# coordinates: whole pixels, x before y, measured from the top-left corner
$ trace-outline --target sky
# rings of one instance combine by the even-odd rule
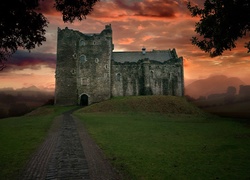
[[[247,84],[250,84],[250,55],[244,47],[244,43],[250,40],[249,36],[237,41],[237,47],[231,51],[226,51],[222,56],[211,58],[210,56],[191,44],[190,38],[196,35],[194,31],[196,22],[200,19],[192,17],[186,6],[187,0],[129,0],[125,1],[121,0],[102,0],[94,6],[94,11],[85,20],[72,23],[63,23],[61,14],[53,9],[53,1],[41,1],[41,10],[49,22],[46,35],[46,41],[43,45],[32,50],[30,53],[26,50],[18,50],[7,63],[7,67],[2,71],[0,71],[0,79],[1,81],[0,88],[8,88],[10,87],[15,89],[25,87],[36,86],[45,90],[49,90],[53,91],[55,86],[55,74],[57,34],[58,27],[62,29],[66,27],[85,33],[100,33],[107,24],[111,24],[113,32],[114,51],[140,51],[143,46],[149,51],[153,49],[158,50],[176,49],[178,56],[184,58],[184,72],[185,86],[195,80],[202,79],[215,75],[225,75],[229,77],[238,77]],[[202,7],[204,0],[191,0],[192,4],[196,4],[200,7]]]

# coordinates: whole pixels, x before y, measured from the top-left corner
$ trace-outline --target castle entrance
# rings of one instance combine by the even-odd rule
[[[83,106],[87,106],[88,104],[88,96],[86,94],[82,94],[80,98],[80,105]]]

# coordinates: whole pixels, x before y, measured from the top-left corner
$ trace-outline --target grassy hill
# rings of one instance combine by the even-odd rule
[[[76,110],[73,114],[78,117],[115,167],[121,172],[126,175],[125,179],[239,179],[249,179],[250,153],[250,128],[243,123],[213,116],[208,116],[198,108],[186,101],[186,99],[181,97],[165,96],[140,96],[122,97],[115,98]],[[49,106],[40,108],[24,116],[20,117],[0,119],[0,179],[18,179],[18,175],[29,157],[44,139],[48,130],[56,116],[75,107],[69,107]]]
[[[188,102],[183,98],[179,97],[163,96],[141,96],[137,97],[122,97],[116,98],[80,109],[74,113],[84,124],[90,134],[105,153],[107,157],[118,170],[125,175],[125,179],[210,179],[249,179],[250,153],[250,129],[246,124],[231,120],[214,116],[209,116]]]
[[[186,101],[186,99],[182,97],[168,96],[162,96],[159,95],[155,96],[136,96],[118,97],[105,101],[88,106],[80,110],[82,112],[94,113],[95,112],[115,112],[119,113],[124,112],[147,112],[169,114],[169,113],[174,114],[185,114],[200,115],[204,115],[204,113],[198,108]]]

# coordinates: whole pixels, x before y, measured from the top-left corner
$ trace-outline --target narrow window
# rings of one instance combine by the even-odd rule
[[[153,79],[154,75],[154,71],[152,69],[150,72],[150,75]]]
[[[116,79],[117,81],[121,81],[121,74],[119,73],[116,74]]]
[[[79,46],[85,46],[85,43],[83,39],[79,41]]]
[[[72,55],[75,60],[77,56],[75,52],[73,55]]]
[[[97,57],[95,60],[96,63],[99,63],[99,59]]]

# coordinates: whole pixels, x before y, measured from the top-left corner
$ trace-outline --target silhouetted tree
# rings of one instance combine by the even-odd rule
[[[16,104],[11,104],[10,108],[9,109],[9,116],[20,116],[25,114],[29,112],[30,112],[30,108],[24,103],[14,103]]]
[[[12,0],[6,1],[2,0],[4,1],[0,1],[0,71],[5,67],[4,62],[19,48],[23,48],[29,50],[29,51],[37,46],[42,45],[42,42],[46,40],[45,35],[46,30],[45,29],[49,23],[43,14],[39,12],[39,0]],[[94,4],[100,0],[55,0],[54,6],[56,10],[61,12],[63,17],[64,22],[72,22],[76,19],[81,20],[87,16],[93,9]]]
[[[196,99],[188,95],[185,95],[186,100],[190,102],[197,100]]]
[[[44,103],[43,106],[52,105],[54,105],[54,98],[52,99],[46,100],[48,101]]]
[[[191,6],[191,3],[189,1],[187,6],[190,11],[192,16],[197,16],[201,18],[199,22],[195,26],[195,32],[199,33],[199,38],[195,37],[191,38],[192,44],[197,46],[202,50],[210,54],[211,58],[222,54],[226,50],[230,50],[236,47],[235,41],[239,38],[245,37],[250,30],[250,0],[205,0],[204,7],[203,9],[196,6]],[[247,42],[245,46],[248,50],[248,54],[250,51],[250,42]]]
[[[55,6],[58,11],[62,12],[64,22],[74,22],[75,19],[77,19],[81,21],[82,19],[86,18],[86,16],[92,12],[93,8],[93,7],[98,0],[55,0]]]
[[[2,108],[0,108],[0,118],[4,118],[8,116],[6,110]]]
[[[236,88],[233,86],[229,86],[227,89],[227,94],[230,95],[235,96],[236,94]]]
[[[232,86],[229,86],[227,89],[227,93],[225,95],[225,99],[224,100],[226,104],[233,103],[235,99],[236,95],[236,88]]]

